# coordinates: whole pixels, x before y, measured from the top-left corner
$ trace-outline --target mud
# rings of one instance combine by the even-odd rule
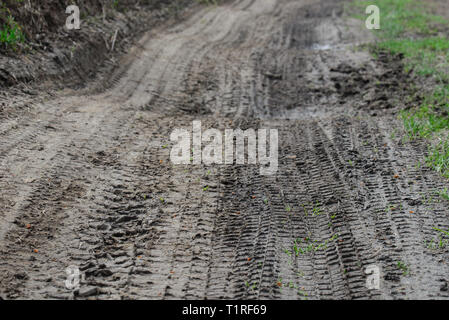
[[[403,299],[448,299],[448,249],[430,249],[426,242],[438,238],[434,227],[449,230],[449,205],[433,194],[448,185],[447,181],[417,163],[425,158],[426,148],[418,141],[403,144],[397,112],[406,102],[407,77],[402,73],[401,58],[384,56],[378,61],[356,46],[374,40],[361,22],[342,17],[342,1],[300,0],[245,0],[201,9],[184,22],[147,33],[123,60],[109,80],[93,86],[99,93],[82,95],[69,89],[51,96],[38,93],[40,103],[15,102],[23,112],[1,113],[0,134],[0,208],[0,297],[7,299]],[[173,166],[170,161],[170,133],[176,128],[190,128],[193,120],[201,120],[204,128],[275,128],[279,130],[279,170],[275,176],[260,176],[258,166]],[[65,285],[67,266],[77,266],[85,276],[79,290],[68,290]],[[381,289],[367,289],[365,267],[375,264],[381,269]],[[293,241],[298,240],[305,252],[296,255]]]

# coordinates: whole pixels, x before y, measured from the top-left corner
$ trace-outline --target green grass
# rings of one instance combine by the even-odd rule
[[[443,175],[444,177],[449,178],[449,135],[444,140],[435,145],[431,145],[429,148],[429,155],[426,159],[427,165]]]
[[[409,110],[403,111],[402,110],[401,115],[406,131],[411,139],[418,138],[430,138],[437,133],[442,132],[449,129],[449,120],[446,112],[449,112],[449,106],[445,105],[440,105],[437,103],[424,102],[420,107]]]
[[[387,52],[393,55],[399,54],[403,56],[405,72],[412,72],[423,79],[428,79],[427,83],[433,83],[432,89],[426,89],[421,103],[401,112],[401,116],[405,130],[409,139],[429,139],[429,154],[426,160],[426,164],[449,179],[449,145],[448,141],[449,127],[449,40],[439,35],[438,30],[449,30],[449,21],[445,18],[430,13],[430,3],[423,0],[378,0],[376,1],[354,1],[347,9],[348,14],[366,20],[365,9],[370,4],[376,4],[380,10],[380,30],[373,30],[379,41],[372,47],[375,57],[380,51]]]
[[[438,238],[436,239],[432,239],[428,241],[426,247],[429,249],[434,249],[432,250],[439,249],[444,249],[448,247],[449,245],[449,230],[447,231],[434,227],[433,229],[439,232],[438,234]]]
[[[435,33],[436,29],[436,25],[448,22],[442,17],[433,15],[428,12],[428,8],[424,1],[412,0],[378,0],[374,1],[354,1],[347,9],[352,16],[365,20],[367,16],[365,14],[365,8],[370,5],[374,4],[379,7],[381,18],[381,29],[374,31],[380,39],[391,39],[398,38],[407,34],[412,34],[429,35]]]
[[[449,80],[449,76],[447,73],[447,69],[449,61],[449,57],[448,53],[449,47],[449,40],[441,37],[428,37],[430,38],[416,39],[390,39],[377,44],[377,49],[380,50],[387,51],[393,54],[403,54],[405,59],[405,71],[407,72],[413,69],[418,74],[424,76],[435,76],[439,78],[439,80]]]
[[[439,191],[437,191],[437,194],[442,198],[448,201],[449,201],[449,189],[447,188],[444,189]]]
[[[435,250],[439,250],[447,248],[449,244],[449,242],[446,238],[445,240],[440,234],[436,240],[432,239],[431,240],[426,242],[426,246],[428,249]]]
[[[397,264],[397,268],[401,270],[403,274],[404,275],[408,275],[409,273],[409,268],[404,262],[400,261],[398,261]]]
[[[434,227],[435,230],[440,232],[447,236],[449,236],[449,230],[447,231],[442,230],[438,228],[436,228]]]
[[[25,37],[20,27],[11,15],[10,15],[7,20],[7,24],[6,22],[0,29],[0,44],[3,44],[7,46],[7,47],[16,48],[16,47],[18,43],[22,43],[25,41]]]
[[[323,213],[321,208],[321,204],[317,201],[316,203],[302,204],[302,206],[304,210],[305,216],[310,216],[314,217],[318,216]],[[309,206],[311,207],[311,211],[309,215],[309,210],[306,208]]]
[[[339,235],[338,234],[334,234],[331,238],[325,240],[324,242],[318,243],[318,240],[312,240],[308,237],[295,239],[293,242],[293,250],[291,251],[288,249],[284,249],[284,252],[290,257],[291,257],[293,253],[297,258],[300,254],[304,254],[315,251],[327,249],[328,244],[333,241],[337,239],[338,239]]]

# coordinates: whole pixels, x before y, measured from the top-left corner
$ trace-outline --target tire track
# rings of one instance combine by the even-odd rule
[[[0,179],[2,212],[0,228],[0,294],[7,298],[104,299],[388,299],[418,298],[447,299],[447,248],[430,248],[427,242],[438,237],[434,227],[449,229],[447,203],[432,196],[448,184],[429,170],[415,166],[415,162],[425,158],[426,152],[419,143],[403,144],[391,134],[398,123],[389,116],[373,116],[371,102],[365,97],[388,72],[364,53],[352,51],[351,46],[369,39],[352,20],[342,19],[342,1],[300,0],[244,0],[202,9],[182,23],[145,34],[110,80],[95,85],[91,95],[64,95],[32,107],[23,118],[10,120],[1,127]],[[279,130],[279,171],[273,176],[260,176],[258,167],[246,165],[218,166],[194,165],[177,166],[170,164],[170,133],[176,128],[191,128],[193,120],[202,120],[202,129],[270,128]],[[381,289],[367,289],[365,270],[372,263],[382,268]],[[79,268],[83,275],[80,290],[66,289],[66,268],[71,265]],[[399,268],[401,261],[407,270]]]

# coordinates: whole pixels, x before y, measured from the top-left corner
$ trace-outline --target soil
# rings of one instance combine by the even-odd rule
[[[145,33],[135,46],[120,60],[112,75],[100,77],[82,90],[68,89],[35,93],[35,98],[5,96],[0,115],[0,257],[0,296],[5,299],[399,299],[448,299],[449,250],[428,248],[427,242],[438,237],[434,227],[449,230],[448,204],[433,193],[448,186],[448,182],[430,169],[416,165],[426,157],[426,145],[419,141],[403,143],[398,110],[420,101],[407,101],[410,77],[403,72],[401,58],[381,54],[378,60],[357,46],[375,40],[362,22],[342,16],[343,1],[307,0],[244,0],[200,8],[178,23],[158,26]],[[170,134],[176,128],[191,128],[193,120],[201,120],[203,129],[268,128],[279,130],[279,171],[273,176],[261,176],[257,165],[172,165],[170,161]],[[79,291],[66,289],[66,267],[77,266],[84,275]],[[374,264],[381,269],[380,289],[368,289],[365,268]],[[294,242],[297,238],[305,248],[311,243],[328,245],[294,255]]]

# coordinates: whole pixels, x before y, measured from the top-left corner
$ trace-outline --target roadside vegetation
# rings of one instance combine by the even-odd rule
[[[25,39],[25,37],[19,25],[14,19],[12,16],[9,16],[7,22],[8,23],[3,24],[3,25],[0,30],[0,42],[1,44],[12,48],[15,49],[18,43],[23,43]]]
[[[18,43],[23,43],[25,40],[25,36],[20,25],[16,22],[9,9],[4,3],[0,1],[0,45],[9,48],[16,49]],[[21,3],[22,0],[16,0],[15,3]]]
[[[64,28],[67,16],[66,11],[67,6],[75,4],[80,8],[80,17],[82,21],[92,22],[109,19],[117,12],[125,13],[130,11],[143,9],[148,10],[156,10],[161,8],[175,12],[187,3],[194,0],[162,0],[158,1],[154,0],[78,0],[74,2],[70,0],[44,0],[40,1],[16,0],[0,0],[0,52],[17,51],[17,49],[25,49],[37,42],[41,41],[48,42],[53,38],[57,38],[56,34]],[[212,0],[195,0],[203,3],[208,3],[212,4],[218,1]]]
[[[403,110],[400,114],[408,139],[426,139],[429,143],[429,154],[426,160],[426,164],[449,179],[449,41],[448,37],[449,27],[448,19],[431,13],[431,2],[419,0],[379,0],[374,3],[380,8],[380,30],[374,30],[379,40],[371,49],[374,55],[380,52],[388,52],[393,55],[402,55],[405,71],[417,77],[417,88],[411,88],[423,98],[417,100],[410,96],[410,101],[420,101],[419,105],[412,105],[407,110]],[[361,19],[366,19],[365,8],[374,1],[354,1],[347,9],[349,13]]]

